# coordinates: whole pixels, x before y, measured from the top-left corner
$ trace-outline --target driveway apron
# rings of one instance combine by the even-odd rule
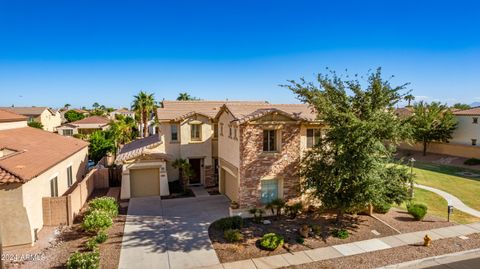
[[[134,198],[130,200],[128,213],[125,226],[119,265],[119,268],[155,268],[178,269],[212,265],[220,263],[208,235],[208,227],[214,220],[228,216],[228,199],[221,195],[204,197],[162,200],[158,197]]]

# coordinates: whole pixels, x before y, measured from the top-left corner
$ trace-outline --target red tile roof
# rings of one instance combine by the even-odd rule
[[[17,114],[13,112],[8,111],[1,109],[0,110],[0,122],[11,122],[22,121],[26,121],[28,118],[22,115]]]
[[[54,110],[47,107],[38,107],[32,106],[34,107],[4,107],[0,108],[8,111],[23,115],[30,116],[38,116],[42,114],[45,110],[47,110],[53,115],[55,115],[55,111]]]
[[[69,123],[72,125],[89,124],[101,124],[105,125],[109,123],[110,121],[110,120],[104,117],[100,116],[92,116],[73,122]]]
[[[465,110],[461,110],[453,112],[453,114],[460,116],[480,116],[480,107],[476,107],[474,108],[473,108]]]
[[[142,155],[146,150],[154,148],[162,144],[161,138],[157,135],[151,135],[151,136],[133,141],[125,145],[120,151],[116,159],[117,163],[118,162],[126,161],[137,157]],[[167,154],[162,154],[163,157],[168,159]]]
[[[268,103],[260,104],[253,104],[238,103],[234,104],[225,104],[224,108],[231,112],[235,120],[233,120],[241,124],[250,120],[257,119],[271,113],[279,113],[291,118],[299,120],[308,121],[315,121],[317,118],[317,114],[313,108],[306,104],[266,104]]]
[[[0,184],[5,183],[17,182],[24,183],[38,176],[55,165],[84,148],[88,146],[88,143],[76,138],[63,136],[34,128],[26,127],[13,129],[0,130],[0,149],[6,148],[17,152],[12,154],[4,156],[0,158]]]

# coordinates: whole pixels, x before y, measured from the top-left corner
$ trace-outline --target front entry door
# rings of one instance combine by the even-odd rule
[[[201,163],[202,159],[189,159],[189,162],[194,173],[193,177],[191,178],[190,179],[190,184],[200,184],[201,182]]]

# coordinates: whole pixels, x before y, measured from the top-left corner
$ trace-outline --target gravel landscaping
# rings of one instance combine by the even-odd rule
[[[338,269],[345,268],[357,268],[361,269],[366,268],[374,268],[383,266],[393,264],[446,254],[450,253],[463,251],[480,247],[480,233],[468,235],[468,239],[464,240],[457,237],[433,241],[431,247],[426,247],[419,245],[411,245],[357,255],[316,262],[301,265],[286,267],[290,269],[319,269],[334,268]]]
[[[427,230],[456,225],[452,222],[447,222],[445,219],[428,214],[423,221],[417,221],[409,214],[404,210],[396,208],[392,208],[388,213],[384,214],[375,214],[376,217],[387,223],[403,233]]]
[[[351,216],[346,214],[343,226],[350,234],[348,238],[344,239],[335,238],[330,234],[333,230],[340,227],[335,222],[334,215],[328,214],[309,214],[300,216],[295,219],[290,219],[282,215],[277,221],[274,217],[263,218],[269,220],[272,224],[260,224],[253,222],[253,219],[245,219],[244,226],[241,231],[244,236],[243,242],[239,243],[230,243],[225,240],[223,232],[214,228],[212,224],[209,230],[210,237],[217,254],[222,263],[258,257],[275,255],[288,252],[286,248],[292,251],[299,251],[362,240],[387,236],[397,234],[395,231],[376,219],[369,216],[363,215]],[[274,232],[285,237],[285,246],[272,251],[263,250],[258,247],[258,240],[265,234]],[[304,225],[316,225],[321,228],[321,232],[318,236],[314,236],[311,232],[309,237],[304,239],[303,244],[296,241],[300,238],[298,230]],[[376,235],[371,231],[376,230]]]
[[[85,242],[92,236],[85,233],[81,227],[82,216],[76,218],[75,224],[70,227],[43,227],[40,240],[34,247],[24,247],[8,250],[4,250],[4,254],[17,255],[17,257],[30,254],[39,256],[37,260],[21,261],[6,261],[6,268],[24,268],[28,269],[53,268],[65,268],[65,264],[71,254],[77,251],[84,251]],[[99,246],[100,254],[100,268],[117,268],[119,260],[121,245],[126,217],[128,203],[120,203],[119,215],[113,219],[113,226],[107,230],[108,236],[108,240]]]

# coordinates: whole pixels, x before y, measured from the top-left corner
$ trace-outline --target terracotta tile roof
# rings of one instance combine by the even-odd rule
[[[136,140],[129,143],[125,145],[120,151],[116,159],[117,163],[118,162],[126,161],[137,157],[142,155],[145,151],[149,149],[154,148],[162,144],[161,138],[157,135],[153,135],[148,137]]]
[[[6,110],[0,109],[0,122],[9,122],[24,121],[28,120],[28,118],[22,115],[17,114]]]
[[[131,111],[125,108],[119,108],[121,109],[117,109],[112,112],[123,113],[127,113],[131,112]]]
[[[13,112],[19,114],[29,116],[38,116],[46,110],[47,110],[53,115],[56,113],[48,107],[3,107],[0,109],[2,109]]]
[[[396,108],[394,111],[395,114],[400,117],[408,117],[412,115],[413,113],[413,108],[411,107],[405,107],[401,108]]]
[[[104,117],[100,116],[93,116],[85,118],[84,119],[69,123],[72,125],[76,125],[77,126],[81,124],[101,124],[105,125],[109,123],[110,121],[110,120]]]
[[[88,143],[76,138],[63,136],[34,128],[26,127],[13,129],[0,130],[0,148],[7,148],[18,152],[0,158],[0,184],[4,183],[17,182],[24,183],[40,175],[47,170],[82,149],[88,146]]]
[[[252,120],[259,118],[271,113],[275,112],[290,117],[294,119],[306,121],[316,121],[317,115],[313,108],[312,108],[306,104],[266,104],[268,103],[260,104],[251,104],[238,103],[234,104],[225,104],[224,108],[231,112],[231,113],[235,119],[234,121],[240,124]]]
[[[194,114],[200,114],[213,119],[217,114],[222,106],[225,104],[234,104],[238,103],[247,104],[265,104],[265,101],[163,101],[163,108],[159,108],[158,111],[159,120],[172,120],[176,121],[181,120]]]
[[[473,108],[465,110],[461,110],[453,112],[453,114],[460,116],[480,116],[480,107],[476,107],[474,108]]]

